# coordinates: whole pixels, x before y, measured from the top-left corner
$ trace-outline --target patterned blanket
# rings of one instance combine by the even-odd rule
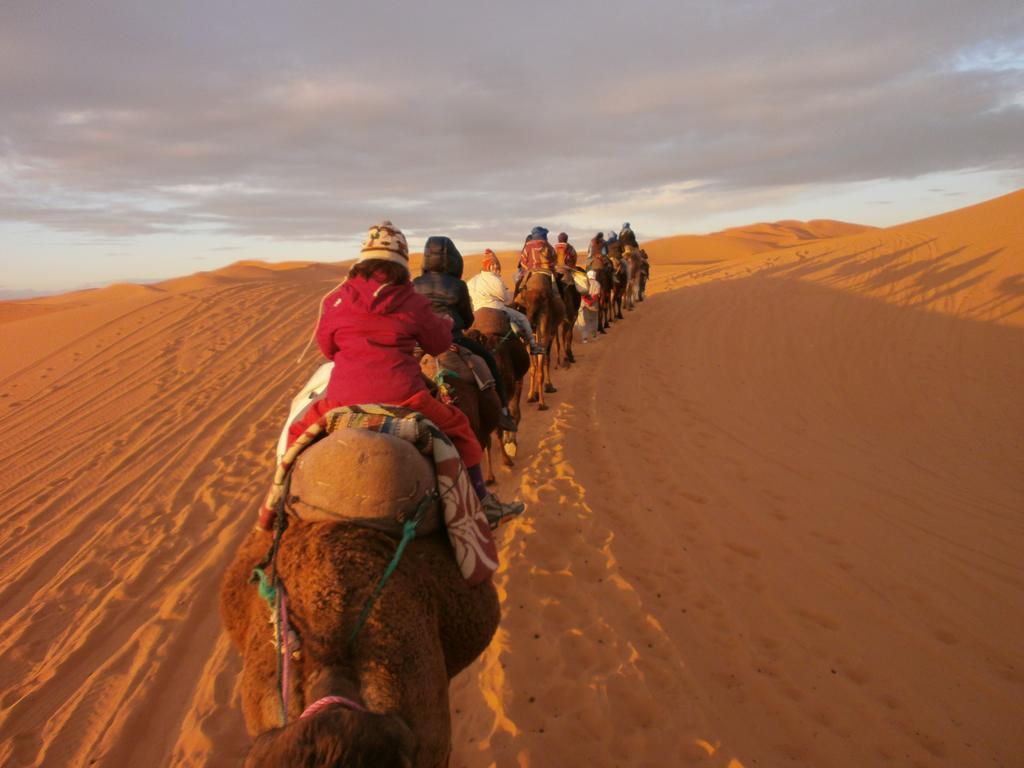
[[[498,567],[497,551],[487,520],[455,447],[443,432],[421,414],[409,409],[392,406],[371,404],[336,408],[329,411],[294,441],[278,465],[272,486],[260,514],[262,519],[283,509],[290,470],[303,450],[321,437],[338,429],[353,428],[367,429],[392,435],[408,441],[434,463],[437,479],[437,490],[441,501],[448,534],[462,575],[472,585],[484,582]]]

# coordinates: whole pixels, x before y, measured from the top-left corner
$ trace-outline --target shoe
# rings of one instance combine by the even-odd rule
[[[505,432],[517,432],[517,425],[514,419],[509,413],[504,412],[499,416],[498,427]]]
[[[502,503],[494,494],[489,494],[482,502],[483,510],[486,517],[491,528],[495,529],[509,520],[522,514],[525,509],[525,504],[521,502]]]

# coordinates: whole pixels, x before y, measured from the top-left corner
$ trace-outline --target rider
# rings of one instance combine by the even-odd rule
[[[433,236],[426,241],[423,259],[423,273],[411,282],[415,291],[428,299],[435,313],[450,317],[452,321],[452,337],[454,343],[467,349],[484,359],[493,376],[496,392],[501,403],[500,429],[507,432],[515,432],[517,428],[514,420],[509,413],[507,397],[502,378],[492,355],[485,347],[474,340],[466,337],[463,332],[473,325],[473,307],[466,283],[462,280],[463,268],[463,257],[449,237]]]
[[[536,341],[527,316],[507,305],[511,303],[510,293],[501,279],[501,264],[493,250],[485,249],[481,266],[483,271],[466,282],[468,287],[474,310],[485,308],[499,309],[505,313],[519,334],[528,345],[532,354],[543,354],[543,349]]]
[[[548,241],[548,230],[540,226],[535,226],[527,237],[521,253],[519,264],[521,275],[516,284],[514,295],[518,295],[522,286],[528,278],[531,272],[539,270],[553,270],[557,262],[557,255]],[[552,291],[555,292],[551,281]]]
[[[591,240],[588,248],[586,266],[587,270],[596,269],[602,269],[606,267],[605,257],[607,254],[607,247],[604,238],[604,232],[599,232]]]
[[[625,222],[618,236],[619,241],[621,242],[624,248],[631,248],[638,249],[638,245],[636,237],[633,231],[631,230],[629,222]]]
[[[619,277],[617,273],[622,257],[622,243],[618,238],[613,230],[607,238],[605,251],[611,263],[611,267],[616,271],[615,281],[619,282]]]
[[[578,256],[574,247],[568,243],[568,235],[564,232],[560,232],[557,238],[557,243],[555,247],[556,252],[561,259],[562,264],[573,269],[577,269],[577,264]]]
[[[415,291],[410,282],[406,237],[388,220],[371,228],[347,280],[323,299],[315,338],[325,356],[335,362],[324,397],[289,429],[292,441],[331,408],[368,403],[390,404],[421,412],[450,438],[457,449],[489,519],[498,519],[523,512],[522,503],[504,504],[487,491],[481,469],[482,449],[464,412],[431,396],[412,351],[418,345],[431,355],[445,352],[452,343],[452,320],[434,313],[429,302]]]

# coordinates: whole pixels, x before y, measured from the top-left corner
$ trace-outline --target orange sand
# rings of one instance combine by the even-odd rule
[[[502,530],[504,623],[490,650],[452,685],[456,766],[1011,766],[1024,754],[1024,572],[1024,191],[955,213],[892,228],[793,242],[793,221],[774,234],[686,236],[651,242],[655,294],[596,344],[577,346],[578,366],[556,373],[552,412],[526,411],[518,468],[499,472],[501,492],[528,500],[527,518]],[[315,362],[295,365],[321,294],[342,278],[344,266],[319,264],[265,265],[251,262],[151,286],[119,286],[60,298],[0,304],[0,496],[6,524],[0,537],[0,765],[236,765],[247,744],[234,690],[240,662],[222,636],[216,609],[218,580],[266,487],[275,437],[293,392]],[[846,232],[808,224],[796,227],[820,235]]]

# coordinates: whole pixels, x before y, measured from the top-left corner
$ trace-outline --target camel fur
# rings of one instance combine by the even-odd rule
[[[249,733],[257,738],[246,766],[280,765],[438,768],[448,764],[451,748],[451,727],[447,683],[485,650],[498,626],[501,606],[491,581],[472,587],[462,578],[444,532],[413,540],[350,648],[348,640],[366,600],[395,552],[396,540],[379,531],[344,522],[310,523],[293,521],[283,534],[276,562],[289,599],[289,618],[301,644],[300,658],[291,661],[288,724],[281,728],[275,650],[269,609],[250,580],[251,572],[267,553],[272,535],[255,530],[243,541],[224,578],[220,598],[221,615],[232,642],[244,658],[240,686],[242,711]],[[346,696],[365,705],[368,714],[333,704],[311,717],[298,719],[304,708],[328,694]]]

